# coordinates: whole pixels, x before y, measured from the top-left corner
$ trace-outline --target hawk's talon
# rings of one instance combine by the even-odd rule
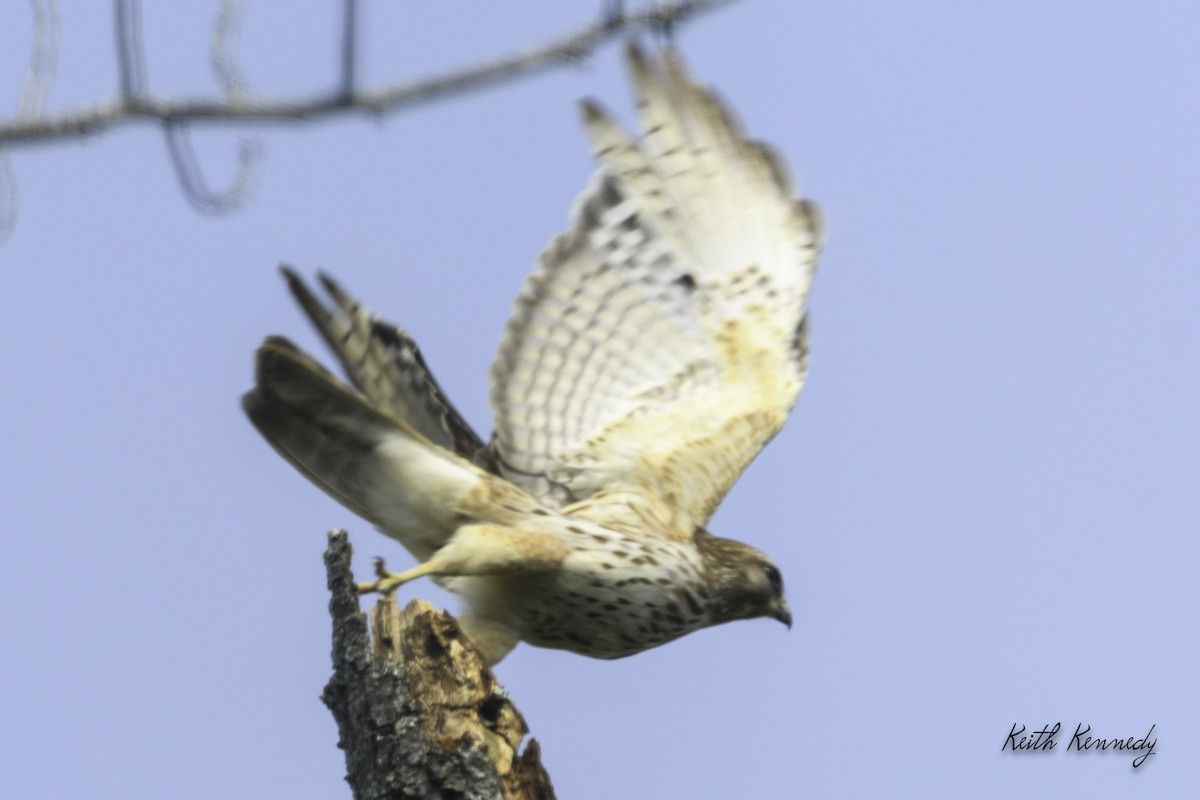
[[[378,593],[386,597],[392,594],[403,582],[394,580],[397,576],[387,570],[384,559],[376,556],[373,560],[373,567],[376,580],[369,582],[362,582],[357,584],[358,593],[362,595]]]
[[[359,583],[357,588],[360,595],[376,593],[388,598],[402,585],[412,580],[434,572],[427,561],[401,573],[393,573],[387,570],[384,559],[376,557],[373,561],[376,580],[368,583]]]

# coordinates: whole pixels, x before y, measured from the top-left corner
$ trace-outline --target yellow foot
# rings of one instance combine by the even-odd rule
[[[376,581],[367,583],[359,583],[357,587],[359,594],[379,593],[385,596],[389,596],[394,593],[397,588],[408,582],[432,573],[436,570],[427,561],[401,573],[394,573],[387,571],[383,558],[374,558],[374,565]]]

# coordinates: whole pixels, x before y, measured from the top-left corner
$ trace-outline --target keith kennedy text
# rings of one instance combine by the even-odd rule
[[[1141,766],[1153,754],[1158,738],[1154,736],[1155,724],[1151,725],[1149,730],[1143,738],[1136,738],[1131,736],[1126,739],[1093,737],[1091,725],[1079,723],[1073,736],[1067,741],[1066,750],[1090,751],[1124,750],[1139,753],[1132,761],[1133,768]],[[1028,733],[1026,726],[1014,723],[1010,732],[1002,746],[1001,750],[1050,752],[1059,744],[1055,739],[1061,728],[1061,723],[1045,726],[1039,730]]]

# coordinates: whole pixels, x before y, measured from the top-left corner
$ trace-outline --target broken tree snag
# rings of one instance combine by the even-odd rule
[[[330,533],[325,557],[333,630],[333,674],[321,697],[336,719],[347,765],[347,779],[357,800],[382,800],[386,798],[422,798],[554,800],[550,779],[541,764],[537,742],[531,739],[522,754],[518,747],[529,730],[473,643],[464,636],[452,616],[416,599],[401,612],[391,598],[382,598],[370,611],[370,633],[350,567],[351,550],[345,530]]]

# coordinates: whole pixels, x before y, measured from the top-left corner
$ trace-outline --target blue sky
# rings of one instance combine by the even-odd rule
[[[770,620],[723,626],[618,663],[521,646],[497,670],[537,736],[561,798],[790,796],[839,797],[1184,796],[1197,785],[1200,713],[1196,689],[1200,291],[1196,214],[1200,209],[1200,76],[1195,2],[799,2],[748,0],[685,27],[679,41],[695,73],[730,101],[749,130],[782,152],[804,193],[825,207],[831,235],[813,296],[812,374],[792,420],[727,498],[711,527],[766,550],[783,569],[796,622],[788,634]],[[330,673],[322,551],[326,529],[348,526],[364,572],[373,554],[402,565],[404,553],[301,479],[257,437],[238,409],[260,338],[279,332],[324,355],[275,273],[278,262],[328,270],[377,311],[406,325],[467,418],[487,432],[486,373],[516,291],[592,171],[574,102],[593,95],[628,120],[631,103],[614,46],[589,63],[381,120],[345,119],[309,127],[252,129],[266,154],[251,202],[228,217],[193,212],[176,185],[159,132],[146,124],[12,154],[22,202],[16,229],[0,246],[0,558],[4,648],[0,700],[0,793],[14,797],[348,797],[333,719],[316,698]],[[600,3],[365,3],[364,80],[375,82],[432,71],[538,40],[587,20]],[[251,89],[265,93],[325,87],[334,74],[337,5],[249,3],[240,58]],[[169,95],[214,91],[206,59],[214,3],[146,4],[150,88]],[[105,3],[63,9],[62,66],[49,106],[58,109],[112,94],[116,71]],[[27,7],[13,3],[0,14],[0,97],[16,102],[31,43]],[[1125,755],[1064,752],[1078,722],[1107,738],[1158,734],[1155,755],[1134,771]],[[219,186],[231,175],[238,130],[200,128],[194,138],[208,181]],[[1051,754],[1001,753],[1013,722],[1035,729],[1058,721],[1065,731]],[[454,606],[426,582],[405,591]]]

